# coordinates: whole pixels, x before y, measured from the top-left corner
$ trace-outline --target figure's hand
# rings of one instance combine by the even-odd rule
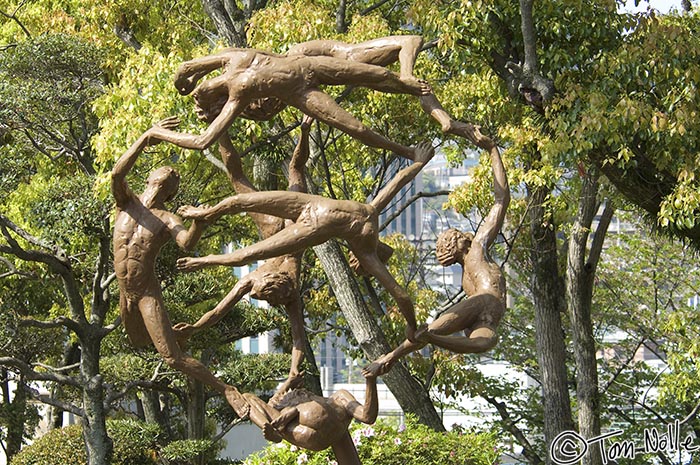
[[[179,118],[175,116],[171,116],[158,122],[151,128],[146,132],[147,135],[148,145],[155,145],[162,141],[157,135],[158,129],[162,129],[171,130],[177,128],[180,123]]]
[[[430,332],[428,325],[424,324],[419,327],[420,328],[416,331],[415,336],[416,340],[420,342],[429,342]]]
[[[194,271],[204,268],[206,265],[204,261],[200,258],[184,257],[186,258],[181,258],[177,260],[176,265],[178,270],[187,272]]]
[[[426,163],[430,161],[433,157],[435,152],[434,149],[429,141],[424,141],[415,146],[415,151],[414,162],[419,163]]]
[[[415,326],[407,325],[405,333],[406,333],[406,337],[410,342],[414,343],[418,342],[416,338],[416,330]]]
[[[310,127],[314,120],[314,118],[305,114],[304,115],[302,119],[301,126],[302,131],[307,131],[311,128]]]
[[[201,222],[205,222],[209,220],[207,216],[209,212],[209,207],[205,206],[196,207],[194,206],[183,206],[178,209],[178,213],[181,217],[189,219],[193,219]]]
[[[382,374],[381,371],[382,365],[380,364],[372,363],[366,367],[362,369],[362,374],[364,378],[368,380],[375,379]]]
[[[269,423],[265,423],[263,426],[263,435],[265,439],[272,442],[277,443],[281,442],[283,438],[277,430]]]
[[[182,342],[186,341],[197,331],[197,327],[193,325],[187,323],[181,322],[173,326],[172,329],[175,334],[177,340]]]
[[[351,251],[349,254],[349,265],[352,270],[359,276],[368,276],[368,273],[365,271],[356,255]]]

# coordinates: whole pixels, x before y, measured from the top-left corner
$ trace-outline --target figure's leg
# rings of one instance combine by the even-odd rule
[[[478,295],[454,305],[446,311],[437,319],[429,325],[422,340],[456,353],[481,353],[491,349],[498,343],[498,337],[494,328],[483,323],[483,314],[502,314],[502,304],[497,298],[483,295]],[[460,331],[469,331],[469,336],[451,336]],[[500,318],[493,319],[496,326]]]
[[[242,419],[248,416],[249,407],[235,387],[226,384],[217,378],[201,363],[195,359],[184,354],[177,343],[175,335],[171,328],[171,324],[160,296],[148,296],[142,298],[138,304],[146,327],[156,348],[168,365],[188,375],[209,386],[225,396],[228,402]]]
[[[223,200],[213,207],[199,207],[187,206],[179,209],[180,216],[187,218],[213,221],[225,214],[233,214],[243,212],[255,212],[292,220],[296,220],[304,208],[315,199],[314,195],[299,192],[277,191],[266,191],[262,192],[253,192],[235,195]]]
[[[380,261],[375,252],[360,251],[353,247],[353,251],[365,271],[376,278],[392,296],[396,300],[399,310],[407,321],[407,328],[406,330],[408,339],[413,341],[417,326],[413,304],[407,292],[400,286],[389,272],[384,264]]]
[[[427,82],[411,76],[403,77],[383,67],[359,62],[351,62],[328,57],[314,57],[314,76],[320,84],[329,85],[350,85],[370,88],[381,92],[405,94],[420,96],[431,94],[432,90]]]
[[[317,89],[310,89],[299,98],[295,96],[295,98],[289,102],[304,112],[352,136],[368,146],[392,151],[406,158],[413,160],[414,156],[414,149],[391,141],[366,127],[352,115],[340,107],[332,97]]]
[[[267,259],[304,250],[309,247],[322,243],[331,237],[322,229],[316,229],[304,224],[293,223],[281,231],[266,239],[228,254],[204,256],[194,258],[190,257],[182,258],[177,261],[177,268],[184,271],[192,271],[206,267],[219,265],[226,266],[241,266],[259,260]]]
[[[431,94],[420,97],[421,106],[426,113],[440,123],[443,132],[466,138],[479,147],[489,149],[492,141],[481,133],[478,127],[471,124],[462,122],[453,118],[442,106],[435,95]]]
[[[299,375],[300,371],[300,366],[303,361],[305,355],[306,337],[301,301],[298,291],[295,291],[294,301],[285,306],[290,323],[292,339],[292,361],[289,374],[289,380]]]
[[[361,465],[361,462],[350,434],[347,430],[339,440],[331,445],[333,451],[336,457],[337,465]]]

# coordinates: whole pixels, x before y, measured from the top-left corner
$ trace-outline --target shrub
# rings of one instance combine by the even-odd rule
[[[372,426],[356,424],[351,427],[351,433],[363,465],[408,465],[412,464],[431,465],[492,465],[497,462],[500,455],[495,437],[491,434],[456,431],[444,433],[435,432],[426,426],[419,424],[413,417],[407,417],[405,430],[400,431],[381,420]],[[335,457],[330,449],[319,452],[302,450],[283,442],[269,447],[245,460],[243,465],[328,465],[335,464]]]
[[[78,425],[72,425],[63,428],[50,431],[30,445],[24,448],[13,459],[10,465],[85,465],[87,461],[82,434],[82,427]],[[114,444],[112,465],[153,465],[157,463],[156,458],[155,445],[159,432],[157,425],[131,420],[109,420],[107,424],[108,433]]]

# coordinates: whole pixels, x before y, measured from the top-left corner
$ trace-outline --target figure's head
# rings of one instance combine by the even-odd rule
[[[455,228],[450,228],[439,235],[436,244],[436,254],[438,262],[443,266],[449,266],[457,262],[468,252],[474,235],[470,233],[463,233]]]
[[[195,110],[199,118],[204,121],[211,123],[221,112],[229,97],[227,88],[219,77],[217,78],[209,79],[203,82],[194,90],[193,95],[195,102]]]
[[[174,168],[167,166],[163,166],[151,172],[147,180],[147,189],[154,189],[160,199],[164,202],[172,199],[178,191],[180,179],[180,175]]]
[[[295,282],[289,274],[284,272],[266,272],[258,279],[256,279],[249,294],[254,298],[267,301],[270,305],[281,305],[289,302],[296,287]]]

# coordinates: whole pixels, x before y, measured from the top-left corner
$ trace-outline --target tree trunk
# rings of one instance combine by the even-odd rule
[[[329,280],[331,287],[343,313],[355,337],[369,360],[373,360],[392,350],[377,323],[373,314],[367,309],[358,286],[337,242],[331,240],[313,248]],[[402,363],[397,363],[392,370],[382,378],[396,398],[402,409],[417,416],[420,422],[438,431],[446,430],[425,389],[409,372]]]
[[[1,373],[2,377],[2,390],[4,407],[7,414],[6,423],[5,452],[8,463],[20,451],[24,437],[25,421],[27,402],[27,398],[26,385],[21,374],[16,380],[16,386],[13,395],[10,394],[9,376],[9,372],[3,368]]]
[[[583,179],[578,212],[569,240],[567,270],[567,298],[571,322],[572,338],[576,369],[576,390],[578,409],[579,432],[586,438],[598,437],[601,431],[600,420],[600,395],[598,387],[598,379],[596,351],[591,314],[592,298],[595,274],[606,232],[613,212],[612,207],[608,203],[602,215],[591,246],[589,258],[586,256],[589,236],[593,219],[598,208],[597,194],[599,185],[597,174],[590,174]],[[583,465],[602,465],[602,459],[599,448],[591,447],[588,454],[583,458]]]
[[[531,231],[531,248],[532,276],[531,287],[534,301],[535,317],[536,350],[541,376],[544,416],[544,432],[546,444],[549,445],[558,434],[564,431],[573,429],[573,425],[567,381],[566,354],[561,316],[561,311],[565,308],[562,285],[558,267],[555,229],[545,210],[544,203],[549,193],[545,187],[538,186],[529,192]],[[547,465],[553,462],[548,453],[545,460]]]
[[[83,435],[86,446],[88,465],[106,465],[111,463],[112,447],[112,440],[107,436],[106,423],[106,410],[104,404],[104,390],[103,381],[99,371],[101,336],[83,337],[81,341],[81,358],[80,367],[83,384],[83,409],[85,414],[82,419]]]
[[[187,411],[187,439],[194,440],[205,439],[205,404],[206,400],[204,386],[202,383],[189,377],[187,378],[188,386]],[[192,465],[204,465],[205,461],[204,454],[200,454],[193,462]]]

